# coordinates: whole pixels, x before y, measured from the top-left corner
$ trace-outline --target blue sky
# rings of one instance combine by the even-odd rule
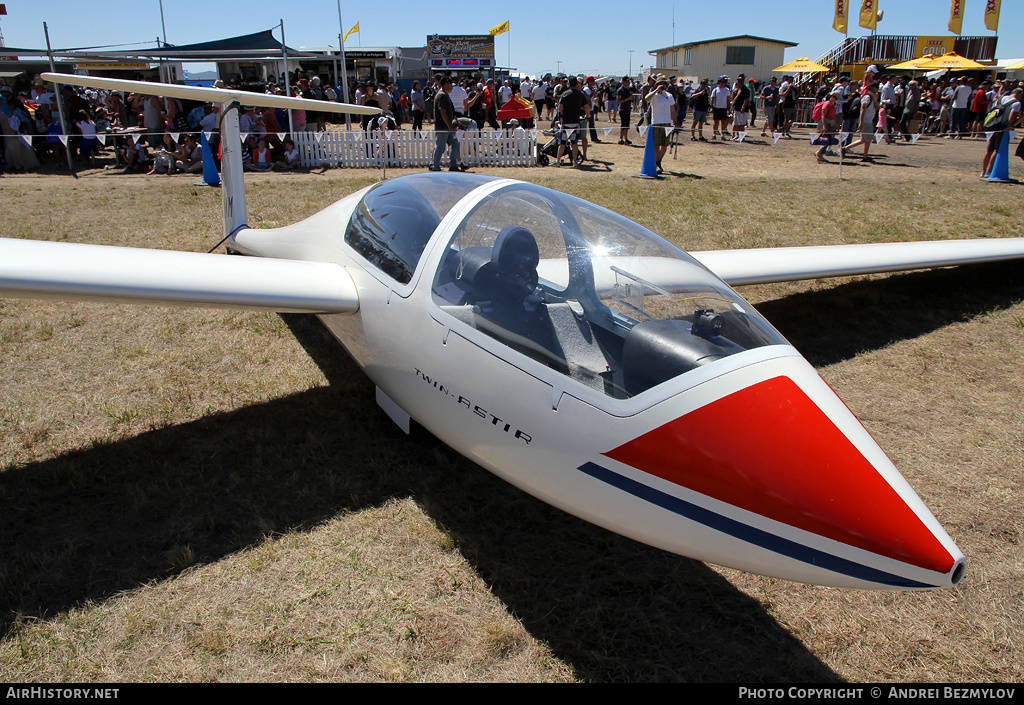
[[[396,0],[371,3],[343,1],[341,7],[346,31],[358,20],[362,33],[352,35],[345,46],[423,46],[428,34],[481,34],[509,19],[511,31],[496,38],[497,61],[529,74],[562,71],[593,74],[622,74],[654,62],[648,51],[683,42],[743,34],[762,36],[799,43],[786,52],[786,61],[805,55],[815,59],[844,38],[832,29],[833,0],[788,0],[784,2],[737,0],[720,4],[687,0],[654,0],[634,4],[620,0],[589,0],[575,4],[535,0],[453,4]],[[45,48],[43,21],[47,23],[53,47],[66,47],[151,42],[162,34],[159,0],[105,0],[101,3],[76,1],[4,0],[8,14],[0,18],[0,25],[7,47]],[[282,3],[280,9],[265,9],[269,3],[234,0],[163,0],[167,42],[181,45],[270,29],[284,19],[286,42],[292,47],[336,45],[339,25],[337,0],[310,0]],[[950,0],[878,0],[884,15],[878,33],[951,36],[947,29]],[[1003,0],[997,58],[1024,58],[1024,0]],[[985,0],[965,0],[963,35],[991,35],[982,22]],[[866,34],[852,19],[851,36]]]

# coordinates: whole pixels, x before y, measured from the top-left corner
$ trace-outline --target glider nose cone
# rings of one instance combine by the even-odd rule
[[[761,552],[755,572],[807,582],[880,588],[950,587],[960,580],[966,567],[963,555],[856,418],[807,362],[788,364],[785,373],[747,383],[607,453],[609,457],[721,502],[731,521],[746,528],[726,531],[769,552]]]

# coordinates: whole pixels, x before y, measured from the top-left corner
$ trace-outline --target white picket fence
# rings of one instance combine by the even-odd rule
[[[347,131],[297,132],[292,135],[300,155],[300,166],[314,168],[322,166],[356,168],[405,167],[426,167],[431,163],[436,143],[435,132],[406,130],[365,132],[360,130]],[[479,130],[460,132],[461,161],[468,166],[532,166],[537,164],[537,140],[528,133],[515,137],[510,130]],[[448,166],[447,151],[442,160],[442,166]]]

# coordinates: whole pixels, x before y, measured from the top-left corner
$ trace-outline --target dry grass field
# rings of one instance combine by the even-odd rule
[[[875,593],[803,586],[706,565],[632,542],[562,513],[514,489],[421,432],[405,437],[376,406],[371,383],[313,317],[0,299],[0,681],[1024,681],[1024,482],[1024,263],[751,287],[743,292],[808,358],[870,430],[968,557],[968,575],[956,589],[936,592]],[[772,142],[752,135],[745,144],[682,144],[664,182],[638,181],[641,148],[595,144],[586,167],[493,170],[579,195],[626,214],[690,250],[1021,235],[1021,186],[978,182],[983,142],[925,139],[914,145],[874,146],[875,162],[818,165],[806,140]],[[193,178],[129,176],[96,169],[78,175],[10,175],[0,179],[1,236],[206,251],[220,240],[220,191],[193,187]],[[291,223],[382,177],[378,171],[332,171],[247,177],[250,225],[268,227]],[[1023,164],[1014,158],[1010,174],[1024,179]]]

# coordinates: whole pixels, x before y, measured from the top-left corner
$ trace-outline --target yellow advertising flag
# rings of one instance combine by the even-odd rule
[[[960,35],[962,30],[963,12],[963,0],[951,0],[951,4],[950,17],[948,26],[948,30],[955,34]]]
[[[507,21],[491,29],[488,33],[492,36],[496,36],[509,31],[509,21]]]
[[[848,27],[848,4],[849,0],[835,0],[835,16],[833,26],[834,30],[847,35]]]
[[[342,41],[346,41],[351,34],[359,32],[359,22],[357,22],[343,37]]]
[[[873,30],[877,29],[877,0],[861,0],[861,5],[859,21],[859,26]]]
[[[1001,5],[1001,0],[986,0],[985,19],[985,24],[988,29],[992,31],[997,31]]]

